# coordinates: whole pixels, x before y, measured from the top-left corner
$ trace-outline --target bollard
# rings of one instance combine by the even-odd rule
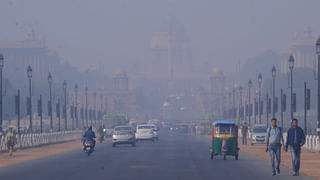
[[[315,151],[316,151],[316,136],[313,135],[312,138],[312,150]]]

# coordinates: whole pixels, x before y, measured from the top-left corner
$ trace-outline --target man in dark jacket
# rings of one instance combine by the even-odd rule
[[[92,126],[90,126],[86,132],[85,132],[83,137],[83,141],[84,151],[85,149],[85,145],[84,147],[85,141],[92,141],[93,143],[93,150],[95,146],[95,139],[93,138],[96,138],[94,131],[92,130]]]
[[[286,153],[288,149],[288,146],[290,146],[291,155],[292,159],[292,167],[294,172],[293,176],[299,176],[300,162],[300,158],[301,148],[305,143],[305,135],[301,127],[298,126],[298,121],[297,119],[293,119],[292,122],[292,127],[288,130],[287,134],[286,147]]]

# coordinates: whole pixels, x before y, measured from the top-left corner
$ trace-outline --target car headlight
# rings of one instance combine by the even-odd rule
[[[252,136],[252,139],[256,139],[256,136]]]

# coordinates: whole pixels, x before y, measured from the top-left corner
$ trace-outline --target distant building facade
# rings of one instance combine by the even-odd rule
[[[173,15],[169,15],[165,21],[155,33],[154,31],[151,41],[150,45],[151,57],[150,61],[149,72],[154,75],[163,76],[173,78],[176,73],[187,73],[192,71],[192,59],[191,46],[185,29],[183,25],[177,21]]]
[[[21,78],[20,74],[26,76],[26,73],[28,65],[31,65],[33,72],[33,76],[36,80],[47,79],[48,71],[54,74],[55,70],[55,66],[60,63],[60,59],[55,52],[49,50],[46,45],[44,37],[37,38],[33,29],[29,29],[27,33],[26,39],[18,41],[0,41],[0,53],[2,53],[5,59],[5,67],[4,69],[7,74],[11,76],[10,78],[12,82],[19,84],[21,83],[19,80],[14,78]],[[11,73],[16,74],[13,77]]]
[[[297,33],[294,37],[294,41],[291,48],[282,53],[283,57],[283,59],[281,62],[281,71],[282,73],[286,73],[289,71],[288,60],[291,54],[292,55],[293,55],[295,62],[294,67],[297,68],[314,68],[316,55],[315,54],[315,45],[316,39],[312,34],[310,27],[306,26],[302,34]]]

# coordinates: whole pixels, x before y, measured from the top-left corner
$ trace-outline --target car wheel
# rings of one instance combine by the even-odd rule
[[[132,147],[135,147],[137,145],[134,143],[132,143]]]
[[[154,142],[154,139],[151,139],[152,142]]]
[[[136,144],[138,141],[138,139],[136,139]]]
[[[113,142],[112,147],[116,147],[116,143],[114,143]]]

